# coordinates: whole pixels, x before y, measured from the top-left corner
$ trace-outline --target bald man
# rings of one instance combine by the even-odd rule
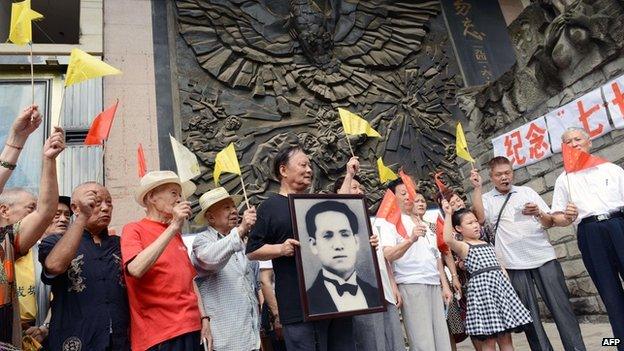
[[[129,314],[126,290],[121,269],[120,237],[108,235],[108,231],[113,207],[110,192],[103,186],[94,182],[87,182],[77,186],[72,195],[71,208],[76,218],[64,235],[54,234],[45,238],[40,245],[39,260],[44,266],[43,282],[52,286],[52,318],[50,324],[49,347],[53,350],[64,350],[68,349],[102,351],[129,350]]]

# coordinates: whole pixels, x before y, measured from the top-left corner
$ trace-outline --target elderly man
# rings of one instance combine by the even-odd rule
[[[586,350],[580,329],[569,299],[569,294],[561,266],[556,259],[555,252],[544,229],[551,225],[550,210],[539,194],[529,187],[513,185],[513,169],[510,161],[504,157],[495,157],[489,162],[490,176],[495,188],[482,195],[482,202],[474,201],[474,208],[477,218],[490,222],[496,239],[495,250],[502,266],[507,270],[510,280],[520,299],[526,308],[530,310],[533,321],[525,330],[531,350],[554,350],[542,326],[535,287],[539,290],[541,296],[553,316],[563,343],[565,350]],[[480,178],[475,186],[481,187]]]
[[[50,295],[51,291],[50,286],[41,281],[41,275],[43,267],[38,258],[39,246],[39,242],[30,249],[26,255],[21,257],[15,261],[15,268],[19,302],[21,323],[24,330],[24,334],[33,338],[40,343],[49,335],[49,325],[48,314],[50,306]],[[42,239],[52,234],[64,234],[68,227],[71,215],[70,202],[70,198],[66,196],[59,196],[57,210],[51,223],[43,234]]]
[[[585,266],[605,305],[615,338],[624,339],[624,292],[621,278],[624,274],[624,170],[615,164],[609,162],[572,173],[564,172],[556,179],[552,206],[554,226],[566,226],[573,223],[578,226],[578,244]],[[562,142],[575,149],[589,153],[592,144],[586,131],[579,128],[569,128],[562,136]],[[618,350],[624,350],[624,346],[620,346]]]
[[[27,254],[29,250],[39,239],[54,216],[57,207],[58,195],[58,189],[56,173],[56,158],[64,148],[64,137],[61,129],[56,129],[44,144],[43,153],[43,161],[39,192],[39,200],[37,201],[34,196],[23,189],[4,190],[0,196],[0,262],[4,263],[0,265],[0,342],[10,343],[20,346],[22,337],[17,294],[14,272],[14,259]]]
[[[189,258],[180,233],[182,226],[192,213],[190,203],[183,200],[194,192],[196,186],[190,181],[182,182],[173,171],[152,171],[143,176],[136,191],[136,201],[147,210],[146,217],[137,222],[127,224],[123,229],[121,244],[124,271],[128,287],[131,321],[131,338],[133,350],[182,350],[187,351],[200,350],[200,333],[202,321],[193,282],[196,272]]]
[[[226,189],[219,187],[205,193],[200,199],[201,210],[195,218],[195,222],[207,226],[206,230],[198,234],[194,240],[191,257],[198,274],[197,283],[206,317],[214,317],[211,323],[213,350],[219,351],[238,350],[260,350],[260,344],[258,301],[255,294],[257,267],[245,255],[245,240],[256,219],[256,210],[252,207],[245,211],[239,226],[237,206],[240,202],[240,197],[229,195]]]
[[[116,236],[109,236],[108,231],[113,207],[110,193],[105,187],[95,182],[86,182],[75,188],[72,197],[72,209],[75,214],[75,220],[64,234],[54,234],[47,237],[41,242],[39,249],[39,259],[44,267],[42,279],[45,283],[51,285],[54,298],[52,302],[52,316],[50,327],[49,345],[51,350],[129,350],[128,325],[129,327],[127,296],[121,268],[120,238]]]

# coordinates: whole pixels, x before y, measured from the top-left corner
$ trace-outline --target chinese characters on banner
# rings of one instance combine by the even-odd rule
[[[599,88],[547,114],[546,118],[548,129],[552,142],[552,149],[555,153],[561,151],[561,137],[565,130],[570,127],[577,127],[585,129],[590,135],[592,139],[610,132],[612,128],[608,120],[607,111],[603,103],[600,88]]]
[[[602,87],[603,92],[608,109],[615,128],[619,129],[624,128],[624,75],[607,84]]]
[[[585,129],[592,139],[599,137],[612,131],[614,127],[620,129],[624,128],[624,75],[586,94],[581,97],[534,120],[518,128],[492,139],[493,148],[495,156],[504,156],[511,160],[514,169],[526,166],[549,157],[553,154],[561,151],[561,137],[567,128],[576,127]],[[610,123],[609,116],[614,125]]]
[[[514,168],[526,166],[548,157],[552,156],[551,146],[545,117],[543,116],[535,120],[492,140],[495,156],[505,156],[511,161]]]

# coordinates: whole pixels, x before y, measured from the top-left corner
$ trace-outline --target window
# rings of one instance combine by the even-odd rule
[[[36,193],[38,192],[39,182],[41,171],[42,153],[44,141],[47,134],[49,115],[48,99],[50,82],[47,80],[35,80],[35,102],[38,106],[44,118],[42,124],[29,138],[19,158],[17,167],[5,187],[24,187],[29,189]],[[32,93],[30,80],[0,80],[0,144],[4,145],[10,128],[14,120],[24,108],[32,103]]]

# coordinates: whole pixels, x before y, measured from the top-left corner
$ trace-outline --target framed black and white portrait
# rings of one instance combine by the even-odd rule
[[[297,194],[288,196],[295,238],[301,243],[296,257],[299,274],[300,293],[306,321],[385,311],[385,302],[376,254],[369,241],[372,231],[364,196],[358,195],[315,194]]]

